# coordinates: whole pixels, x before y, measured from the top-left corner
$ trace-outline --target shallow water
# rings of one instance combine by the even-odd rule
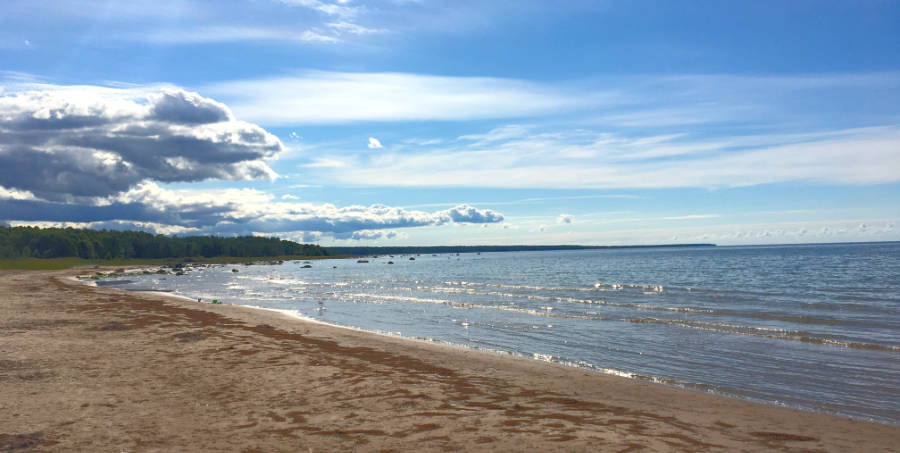
[[[302,262],[268,265],[214,267],[190,271],[187,275],[128,275],[117,288],[172,291],[192,298],[288,310],[328,323],[509,353],[752,400],[897,424],[900,418],[900,243],[747,247],[630,249],[426,255],[369,258],[369,264],[348,260],[314,261],[309,269]]]

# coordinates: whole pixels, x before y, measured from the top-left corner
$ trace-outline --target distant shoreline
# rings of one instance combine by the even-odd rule
[[[347,247],[326,247],[330,251],[339,255],[352,255],[357,256],[387,254],[416,254],[429,253],[433,254],[458,253],[503,252],[528,251],[553,251],[576,250],[613,249],[675,248],[716,247],[716,244],[706,243],[698,243],[696,244],[670,244],[648,245],[613,245],[599,246],[577,245],[513,245],[505,246],[501,245],[473,246],[373,246]]]

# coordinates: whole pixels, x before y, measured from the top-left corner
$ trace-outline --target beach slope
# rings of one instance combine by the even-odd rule
[[[90,271],[9,271],[0,273],[0,451],[232,451],[236,452],[413,451],[892,451],[900,440],[900,427],[762,405],[539,362],[369,334],[293,319],[279,313],[234,306],[209,305],[157,294],[129,293],[79,284],[72,276]]]

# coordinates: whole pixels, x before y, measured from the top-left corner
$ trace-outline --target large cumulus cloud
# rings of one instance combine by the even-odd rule
[[[273,178],[275,173],[264,163],[283,150],[283,145],[276,137],[256,125],[236,120],[226,105],[177,88],[161,88],[153,92],[95,87],[44,87],[0,96],[0,185],[9,190],[27,191],[39,198],[51,201],[78,200],[109,196],[129,190],[144,181],[187,182],[215,179],[231,180]]]

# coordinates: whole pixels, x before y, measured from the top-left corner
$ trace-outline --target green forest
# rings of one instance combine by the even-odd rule
[[[236,237],[194,236],[183,237],[158,235],[134,231],[117,231],[62,228],[14,227],[0,227],[0,258],[52,258],[75,257],[86,259],[144,259],[205,257],[227,257],[330,256],[330,251],[317,245],[302,244],[282,239],[250,236]]]

